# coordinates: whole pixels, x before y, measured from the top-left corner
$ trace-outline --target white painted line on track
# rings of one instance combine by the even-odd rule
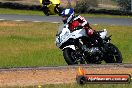
[[[33,22],[37,22],[35,23],[39,22],[43,22],[41,21],[31,21]]]
[[[17,21],[20,22],[25,20],[15,20],[13,21]]]
[[[10,20],[11,21],[21,22],[26,20]],[[36,22],[37,23],[37,22],[43,22],[43,21],[38,21],[37,19],[36,21],[30,21],[30,22]],[[60,22],[49,22],[49,23],[60,23]],[[7,19],[0,19],[0,21],[3,21]],[[9,20],[8,20],[9,21]]]
[[[61,23],[59,22],[50,22],[53,23]]]
[[[112,24],[109,26],[116,26],[116,24]]]
[[[96,26],[97,25],[99,24],[92,24]]]
[[[0,21],[6,20],[4,19],[0,19]]]

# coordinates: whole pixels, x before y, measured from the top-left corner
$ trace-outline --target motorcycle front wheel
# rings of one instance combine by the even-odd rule
[[[69,48],[67,48],[63,50],[63,55],[65,60],[68,65],[71,65],[78,64],[74,58],[73,57],[73,53],[74,55],[75,51]]]
[[[111,43],[109,43],[108,46],[107,50],[108,50],[106,55],[105,62],[108,63],[122,63],[122,55],[120,51],[116,46]]]
[[[76,51],[70,48],[67,48],[63,50],[63,55],[65,60],[68,65],[81,64],[85,64],[85,60],[84,60],[81,52],[80,51]]]

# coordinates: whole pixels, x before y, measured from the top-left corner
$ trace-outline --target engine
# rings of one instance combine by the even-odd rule
[[[89,49],[88,48],[88,53],[92,54],[101,53],[101,52],[98,47],[93,47]]]

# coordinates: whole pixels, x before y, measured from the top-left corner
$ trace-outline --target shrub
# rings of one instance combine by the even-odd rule
[[[122,11],[128,11],[129,10],[130,12],[131,8],[131,0],[117,0],[118,3],[121,8]]]
[[[98,5],[98,4],[97,0],[78,0],[76,4],[75,8],[74,8],[77,13],[83,13],[90,12],[88,11],[94,7],[97,7]]]

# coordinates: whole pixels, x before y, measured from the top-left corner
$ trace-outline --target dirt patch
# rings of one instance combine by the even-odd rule
[[[5,22],[0,22],[0,26],[20,26],[22,25],[15,22],[7,22],[3,21]]]
[[[51,84],[68,83],[74,83],[76,82],[75,78],[76,80],[76,76],[78,73],[78,68],[70,68],[70,67],[66,69],[59,68],[61,69],[35,69],[37,68],[26,70],[11,70],[13,71],[7,70],[3,70],[1,71],[0,69],[0,87],[11,86],[21,86],[40,85]],[[116,67],[112,67],[110,68],[86,68],[87,74],[131,74],[132,76],[132,68]]]

